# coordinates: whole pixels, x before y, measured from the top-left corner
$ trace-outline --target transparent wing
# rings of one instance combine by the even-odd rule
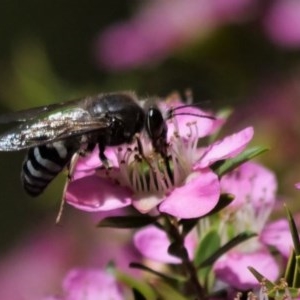
[[[27,121],[36,119],[39,115],[44,114],[50,113],[50,112],[55,110],[62,109],[66,106],[74,106],[74,104],[79,103],[83,100],[81,99],[77,99],[70,101],[66,102],[56,103],[45,106],[41,106],[23,110],[15,112],[12,112],[0,115],[0,124],[10,123],[15,122],[27,122]]]
[[[79,135],[97,130],[106,129],[109,125],[108,121],[104,116],[96,119],[91,117],[87,111],[79,107],[70,107],[66,109],[54,111],[44,116],[38,116],[40,117],[23,123],[9,131],[1,135],[0,136],[0,151],[11,151],[24,149],[64,139],[73,136]]]

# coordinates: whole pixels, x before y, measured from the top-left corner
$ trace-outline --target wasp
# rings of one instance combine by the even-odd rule
[[[107,160],[104,149],[108,146],[115,146],[132,143],[135,136],[144,130],[148,136],[155,151],[161,154],[167,164],[167,126],[166,121],[174,116],[174,108],[164,114],[159,108],[156,101],[150,98],[141,102],[133,92],[116,92],[114,93],[104,93],[75,100],[38,107],[0,116],[0,123],[18,122],[18,125],[0,136],[0,151],[15,151],[24,149],[28,150],[22,166],[21,179],[25,191],[31,196],[39,196],[47,186],[71,161],[75,154],[82,152],[90,152],[97,146],[99,150],[99,159],[107,166]]]

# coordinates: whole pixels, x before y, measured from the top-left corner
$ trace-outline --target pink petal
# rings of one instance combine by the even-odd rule
[[[300,4],[298,0],[279,0],[271,2],[274,2],[266,16],[264,22],[266,32],[270,39],[277,44],[283,47],[288,48],[300,48]]]
[[[75,169],[72,175],[73,180],[75,180],[79,179],[83,177],[90,176],[94,174],[97,168],[101,167],[104,168],[104,167],[99,157],[99,150],[97,146],[96,146],[92,153],[88,153],[84,156],[79,157],[78,161],[77,161]],[[106,151],[105,149],[105,154],[108,160],[111,167],[118,167],[118,163],[116,155],[116,151],[117,151],[116,147],[107,147]]]
[[[96,46],[96,52],[97,58],[101,64],[112,70],[125,69],[135,67],[155,61],[163,57],[173,49],[176,49],[186,41],[190,40],[194,36],[205,35],[207,29],[211,27],[212,23],[211,16],[212,12],[210,3],[206,1],[193,0],[188,2],[176,1],[172,1],[172,5],[167,1],[149,2],[133,19],[126,22],[116,24],[105,30],[98,40]]]
[[[5,254],[3,252],[0,262],[0,299],[6,300],[36,300],[41,299],[51,291],[57,289],[59,285],[63,274],[75,260],[75,254],[74,247],[76,247],[76,239],[67,226],[63,227],[58,230],[49,224],[38,224],[35,229],[38,229],[38,232],[29,231],[30,235],[24,236],[16,243],[15,247]]]
[[[217,130],[224,124],[224,119],[216,119],[214,120],[203,117],[211,114],[206,113],[202,111],[198,110],[198,112],[193,112],[199,115],[198,117],[193,116],[189,115],[175,117],[176,121],[171,119],[168,123],[168,134],[167,138],[168,142],[174,134],[177,130],[177,129],[173,122],[177,122],[180,136],[184,138],[188,136],[191,131],[191,127],[194,131],[197,127],[197,137],[200,138],[213,134]],[[193,123],[197,125],[190,126]],[[192,110],[191,108],[188,110]]]
[[[255,211],[258,212],[262,209],[266,209],[266,207],[272,208],[275,202],[277,189],[277,182],[274,173],[268,169],[257,163],[253,162],[246,162],[234,171],[229,173],[222,177],[221,182],[221,187],[223,192],[230,193],[234,195],[235,197],[234,201],[230,204],[230,207],[238,208],[251,200],[251,203]]]
[[[181,262],[179,258],[173,256],[168,253],[168,247],[170,246],[170,242],[166,233],[162,230],[154,226],[148,226],[135,233],[134,237],[134,244],[141,254],[147,258],[160,262],[165,263],[172,263],[176,264]],[[189,254],[189,256],[192,260],[196,245],[197,241],[195,236],[192,232],[185,238],[185,246]]]
[[[85,171],[75,171],[72,176],[72,181],[78,180],[82,178],[91,176],[95,175],[95,170],[87,170]]]
[[[295,184],[295,188],[300,189],[300,182],[299,182]]]
[[[224,119],[209,119],[204,116],[212,116],[212,114],[203,111],[199,109],[188,107],[189,108],[180,109],[180,113],[185,113],[188,115],[177,116],[173,118],[175,119],[168,122],[168,134],[167,138],[169,141],[176,131],[177,133],[177,128],[179,128],[179,132],[180,136],[184,138],[188,136],[191,132],[191,127],[195,131],[197,130],[197,137],[200,138],[213,134],[217,130],[224,124]],[[190,114],[195,114],[199,116],[193,116]],[[177,122],[177,126],[174,125],[174,122]],[[190,124],[195,124],[197,125],[190,126]]]
[[[168,128],[167,136],[167,140],[170,141],[171,137],[179,130],[180,136],[184,138],[190,135],[191,130],[189,124],[196,123],[197,130],[197,134],[198,138],[204,137],[214,133],[217,130],[224,124],[224,119],[214,119],[206,118],[206,116],[215,117],[211,112],[207,112],[200,109],[195,106],[185,106],[185,103],[181,101],[179,93],[174,93],[167,97],[163,102],[159,103],[159,108],[164,112],[168,111],[173,108],[181,107],[174,111],[174,117],[167,122]],[[201,107],[201,103],[196,103],[200,104]]]
[[[248,19],[248,15],[253,13],[255,8],[255,2],[250,0],[218,0],[214,1],[211,1],[213,6],[214,6],[215,12],[215,18],[217,18],[219,22],[225,21],[230,22],[236,22],[245,21]]]
[[[206,169],[192,173],[187,179],[185,184],[182,186],[174,189],[170,195],[165,199],[159,207],[160,211],[174,216],[180,218],[194,218],[202,216],[208,213],[214,208],[218,201],[220,194],[220,186],[217,175],[210,170]]]
[[[70,271],[64,280],[63,285],[64,290],[66,295],[65,300],[100,300],[98,299],[107,300],[113,299],[116,300],[123,300],[124,298],[120,291],[115,278],[111,275],[100,270],[96,269],[75,269]]]
[[[98,168],[101,164],[101,162],[99,158],[99,153],[98,148],[91,153],[87,154],[84,156],[79,158],[76,165],[76,171],[84,171],[93,169]]]
[[[66,194],[66,199],[67,203],[81,210],[93,212],[98,211],[102,211],[111,210],[127,206],[131,204],[131,192],[126,188],[118,185],[108,180],[106,180],[94,175],[95,176],[89,176],[76,180],[72,181],[68,186]]]
[[[86,171],[93,170],[103,165],[99,157],[99,150],[97,145],[93,151],[94,152],[88,153],[85,156],[79,157],[78,161],[77,161],[75,170],[78,171]],[[107,147],[105,150],[105,154],[111,165],[116,166],[117,166],[116,151],[117,151],[116,147]]]
[[[254,268],[270,281],[274,281],[278,279],[279,273],[279,268],[276,261],[269,252],[265,249],[260,250],[255,252],[249,253],[244,253],[237,251],[233,251],[223,256],[215,263],[213,268],[217,278],[230,285],[230,286],[242,291],[257,287],[260,285],[256,278],[252,274],[248,269],[248,265]]]
[[[293,243],[289,227],[288,221],[284,219],[281,219],[266,225],[261,234],[260,237],[261,242],[270,246],[274,246],[285,258],[289,258],[290,252],[293,247]]]
[[[249,127],[241,131],[232,135],[225,137],[225,138],[214,143],[209,147],[207,149],[202,157],[198,163],[193,167],[198,168],[202,168],[206,167],[219,160],[221,160],[234,157],[243,151],[250,141],[254,135],[254,131],[252,127]]]
[[[133,199],[132,204],[139,212],[144,214],[149,212],[158,206],[165,198],[164,194],[160,197],[156,195],[134,195],[132,201]]]
[[[267,207],[271,209],[273,208],[275,203],[277,190],[277,180],[275,176],[274,172],[257,163],[251,162],[247,162],[240,168],[247,170],[249,178],[249,180],[252,175],[252,186],[251,195],[253,206],[258,213],[260,209],[266,209]]]
[[[221,0],[216,1],[198,0],[181,1],[182,0],[170,1],[153,1],[141,2],[140,10],[132,19],[125,22],[114,24],[105,30],[103,34],[98,39],[95,50],[97,59],[103,69],[103,65],[109,69],[116,70],[131,68],[151,63],[158,61],[176,51],[185,44],[189,43],[195,39],[203,39],[212,32],[211,31],[225,23],[233,21],[245,20],[245,17],[254,10],[251,8],[256,1],[246,0]]]

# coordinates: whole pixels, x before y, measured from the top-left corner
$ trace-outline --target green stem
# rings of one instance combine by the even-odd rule
[[[165,215],[166,225],[166,230],[172,243],[176,246],[176,254],[181,260],[186,273],[189,279],[189,283],[194,289],[194,291],[197,296],[197,300],[201,300],[205,299],[205,295],[204,290],[199,281],[197,275],[197,271],[193,263],[189,258],[188,253],[185,247],[184,242],[184,238],[179,229],[178,223],[175,219],[171,219],[169,216]]]

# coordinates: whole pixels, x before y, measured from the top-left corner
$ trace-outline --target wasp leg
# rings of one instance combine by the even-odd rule
[[[99,147],[99,157],[105,168],[108,169],[110,168],[109,164],[109,160],[107,158],[105,154],[105,144],[102,142],[100,142],[98,143]]]
[[[64,208],[65,205],[66,193],[68,185],[72,180],[76,164],[78,160],[81,155],[80,152],[78,152],[73,155],[69,164],[67,168],[68,168],[68,171],[67,180],[64,186],[62,197],[58,213],[56,219],[56,224],[58,224],[60,223]]]
[[[153,172],[155,172],[151,163],[147,157],[145,155],[143,149],[142,143],[140,139],[139,134],[136,134],[135,137],[136,138],[138,151],[140,155],[148,165]]]
[[[169,158],[166,154],[164,157],[163,155],[164,162],[166,167],[167,173],[172,183],[174,184],[174,178],[172,170],[170,164],[170,156]]]
[[[85,148],[78,149],[80,150],[78,152],[79,156],[84,157],[88,154],[92,152],[95,148],[96,144],[94,143],[88,143]]]
[[[164,161],[164,162],[168,176],[172,183],[174,183],[174,177],[170,164],[170,159],[172,159],[172,157],[168,155],[167,150],[167,149],[169,145],[166,143],[165,142],[163,148],[162,146],[162,151],[160,153]]]

